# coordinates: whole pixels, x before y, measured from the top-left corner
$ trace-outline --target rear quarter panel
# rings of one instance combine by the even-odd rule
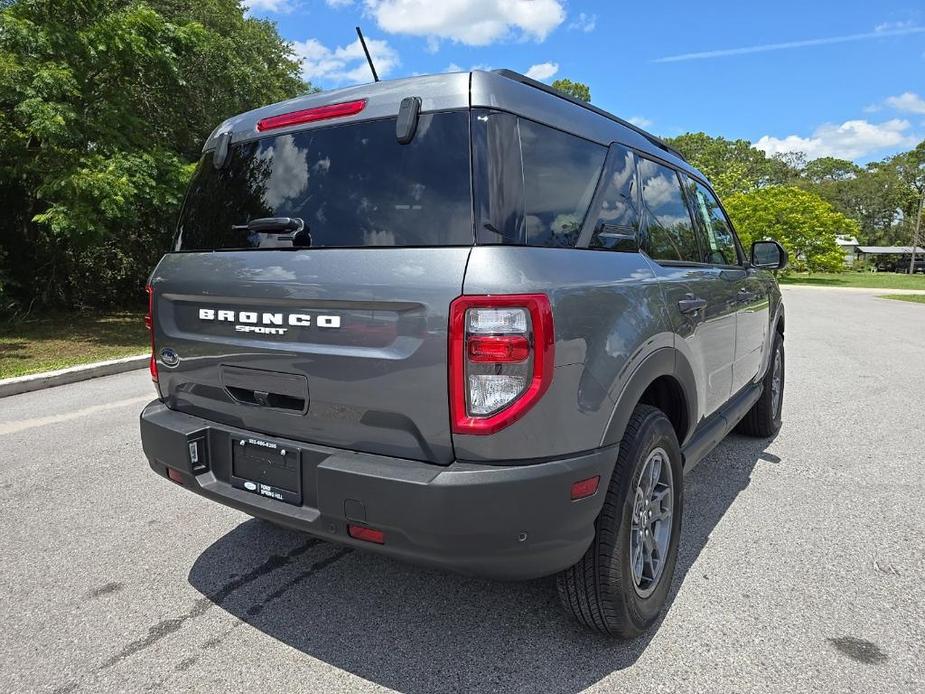
[[[655,275],[641,254],[591,250],[493,246],[473,248],[464,281],[464,294],[545,293],[552,304],[555,332],[555,370],[549,391],[521,420],[490,436],[453,435],[456,459],[479,461],[510,461],[554,457],[599,447],[618,398],[637,366],[656,349],[674,347],[673,336]]]

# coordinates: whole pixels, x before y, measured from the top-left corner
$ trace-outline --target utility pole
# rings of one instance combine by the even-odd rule
[[[916,254],[916,250],[918,242],[922,216],[925,205],[925,186],[923,186],[923,190],[921,195],[919,208],[913,235],[909,271],[910,276],[914,274],[914,266]]]

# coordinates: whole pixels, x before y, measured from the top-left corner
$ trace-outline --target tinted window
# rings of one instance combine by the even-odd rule
[[[525,238],[525,244],[535,246],[574,247],[600,175],[606,154],[604,147],[548,127],[520,118],[519,125],[523,163]]]
[[[701,262],[700,253],[689,210],[686,204],[678,175],[673,169],[663,166],[643,157],[639,157],[637,166],[642,195],[642,203],[646,214],[647,224],[645,246],[648,255],[656,260]]]
[[[421,115],[414,141],[404,146],[396,142],[394,119],[305,130],[232,146],[228,163],[220,172],[213,169],[211,152],[204,156],[193,179],[181,217],[178,250],[292,247],[279,233],[255,233],[232,228],[259,217],[297,217],[303,219],[311,234],[312,246],[410,246],[468,245],[473,242],[471,204],[468,111]]]
[[[601,201],[592,237],[589,243],[590,248],[600,248],[612,250],[637,250],[637,236],[639,228],[638,190],[635,166],[635,158],[632,152],[614,144],[610,163],[605,174],[606,178],[602,183],[603,188]]]
[[[740,263],[732,230],[718,202],[713,194],[701,184],[691,181],[689,188],[696,213],[700,217],[704,231],[703,246],[703,262],[714,264],[734,265]]]

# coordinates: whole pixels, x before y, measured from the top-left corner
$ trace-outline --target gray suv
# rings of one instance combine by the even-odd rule
[[[661,140],[612,115],[515,73],[475,71],[384,82],[300,97],[228,119],[209,137],[181,212],[175,243],[150,278],[151,373],[159,394],[141,413],[141,438],[152,470],[191,491],[271,522],[335,542],[437,567],[502,579],[528,579],[555,574],[564,607],[589,628],[631,638],[654,623],[670,588],[680,537],[684,475],[732,429],[767,438],[780,428],[784,372],[784,310],[771,269],[783,267],[787,257],[775,241],[757,242],[747,256],[707,179]]]

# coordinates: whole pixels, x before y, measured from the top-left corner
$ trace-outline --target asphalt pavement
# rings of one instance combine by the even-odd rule
[[[785,287],[787,371],[783,429],[773,441],[731,436],[686,478],[683,540],[669,608],[651,634],[624,644],[583,631],[560,611],[552,580],[502,584],[427,570],[313,540],[199,498],[151,473],[141,451],[136,415],[154,393],[145,370],[0,399],[0,692],[210,691],[321,692],[396,690],[409,692],[748,691],[912,692],[925,690],[925,306],[876,298],[876,293]]]

